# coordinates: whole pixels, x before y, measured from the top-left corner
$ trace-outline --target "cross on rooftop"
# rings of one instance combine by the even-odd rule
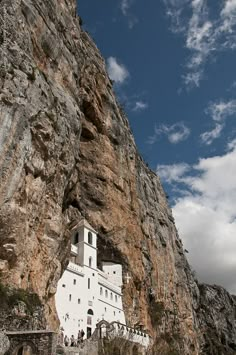
[[[128,275],[128,272],[124,278],[126,279],[126,284],[129,284],[129,280],[132,278]]]

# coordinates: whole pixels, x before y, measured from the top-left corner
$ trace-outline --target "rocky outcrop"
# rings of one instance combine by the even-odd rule
[[[200,298],[198,302],[197,316],[199,323],[199,328],[201,332],[201,351],[203,354],[222,355],[236,354],[236,297],[229,294],[226,290],[219,286],[211,286],[203,284],[199,286],[200,292]]]
[[[0,82],[1,88],[0,101],[1,119],[0,142],[0,269],[2,282],[37,293],[45,306],[45,314],[49,328],[56,329],[58,324],[54,303],[57,282],[65,268],[70,248],[70,230],[82,215],[99,231],[99,259],[122,261],[124,272],[124,305],[128,323],[132,325],[140,321],[149,331],[155,341],[154,353],[199,354],[203,340],[201,326],[204,322],[204,313],[200,310],[202,297],[183,252],[182,244],[177,233],[172,215],[159,179],[146,165],[138,153],[128,122],[117,102],[112,89],[112,84],[107,75],[104,61],[91,38],[80,26],[80,19],[75,10],[75,0],[45,0],[38,2],[30,0],[17,0],[13,2],[2,0],[0,4],[1,15],[2,47]]]

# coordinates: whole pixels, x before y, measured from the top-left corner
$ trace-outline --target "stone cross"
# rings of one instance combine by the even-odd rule
[[[128,272],[125,277],[124,277],[126,281],[126,284],[129,284],[129,280],[132,278],[128,275]]]

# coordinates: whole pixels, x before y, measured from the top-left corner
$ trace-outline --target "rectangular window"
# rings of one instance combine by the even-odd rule
[[[76,279],[74,279],[73,282],[74,285],[76,285]]]
[[[81,299],[78,299],[78,304],[81,304]]]
[[[89,290],[91,285],[90,284],[90,278],[88,278],[88,288]]]
[[[72,297],[71,293],[69,296],[69,301],[71,301]]]

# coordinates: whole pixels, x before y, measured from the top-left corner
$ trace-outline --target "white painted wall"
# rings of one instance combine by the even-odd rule
[[[120,287],[121,287],[123,283],[122,278],[122,266],[121,264],[117,264],[110,262],[102,262],[102,268],[105,274],[108,276],[108,280],[114,284]]]
[[[64,329],[64,334],[68,336],[74,335],[77,339],[78,330],[84,329],[86,339],[87,321],[87,313],[90,308],[93,312],[92,321],[92,332],[95,330],[97,322],[104,319],[109,322],[114,321],[118,321],[125,324],[125,316],[123,311],[121,287],[122,281],[122,266],[113,264],[106,265],[107,274],[97,269],[97,264],[96,233],[84,227],[79,227],[79,242],[76,246],[72,245],[71,250],[71,256],[77,256],[76,263],[70,262],[67,268],[59,282],[56,297],[56,306],[61,325]],[[88,231],[92,232],[93,241],[92,245],[88,244]],[[89,257],[92,257],[92,263],[91,268],[89,265]],[[115,283],[111,281],[115,279],[113,275],[117,277]],[[114,270],[118,274],[112,274]],[[100,288],[102,288],[102,294],[100,294]],[[111,277],[108,272],[112,272]]]

